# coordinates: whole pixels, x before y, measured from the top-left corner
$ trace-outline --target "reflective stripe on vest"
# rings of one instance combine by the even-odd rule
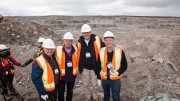
[[[81,47],[82,47],[80,43],[78,41],[77,43],[78,55],[78,64],[80,60]]]
[[[98,59],[99,54],[101,47],[101,43],[100,38],[101,37],[97,36],[94,38],[96,39],[94,43],[95,52],[96,56],[96,62]]]
[[[106,64],[108,60],[107,54],[106,47],[105,47],[101,49],[100,54],[101,68],[101,70],[100,75],[103,80],[107,80],[107,65]],[[116,71],[120,70],[118,69],[121,68],[122,53],[122,49],[120,48],[116,48],[115,46],[114,51],[112,62],[113,67],[114,65],[114,70]],[[110,79],[112,80],[116,80],[121,78],[122,76],[123,75],[118,76],[114,76],[110,75]]]
[[[41,68],[43,69],[42,81],[45,89],[47,91],[53,91],[55,88],[54,74],[52,69],[50,65],[44,57],[45,56],[41,55],[37,58],[36,59],[36,60],[38,64],[40,67]]]
[[[63,49],[63,46],[58,46],[56,49],[56,57],[58,64],[60,68],[61,74],[61,76],[64,76],[65,74],[65,65],[66,67],[65,63],[65,59],[66,61],[65,56],[65,52],[61,49]],[[75,51],[72,55],[72,59],[73,73],[74,76],[78,74],[78,58],[77,53],[78,55],[76,46],[72,46],[75,48]]]
[[[1,63],[3,67],[11,66],[9,64],[8,58],[2,58],[2,62]]]
[[[93,44],[94,44],[94,48],[96,57],[96,62],[97,60],[98,62],[99,52],[101,48],[101,41],[99,36],[95,36],[95,40]],[[77,44],[78,50],[78,56],[79,56],[78,60],[79,60],[81,51],[81,47],[82,47],[81,43],[78,42]]]

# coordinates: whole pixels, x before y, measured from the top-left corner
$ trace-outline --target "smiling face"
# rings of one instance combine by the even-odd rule
[[[109,38],[104,38],[104,42],[107,48],[112,48],[114,44],[114,38],[108,37]]]
[[[83,32],[82,35],[83,36],[85,40],[89,40],[91,35],[91,32]]]
[[[45,48],[43,49],[45,54],[50,57],[54,54],[55,50],[54,48]]]
[[[64,44],[66,48],[71,48],[72,42],[74,42],[70,39],[64,39]]]

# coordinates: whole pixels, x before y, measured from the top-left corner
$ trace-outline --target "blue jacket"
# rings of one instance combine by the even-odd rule
[[[47,94],[45,90],[44,86],[41,79],[43,72],[43,70],[41,69],[36,61],[34,61],[34,63],[32,65],[32,70],[31,77],[33,82],[36,87],[37,90],[40,95],[44,95]]]
[[[57,86],[54,91],[46,92],[45,88],[44,87],[43,83],[41,79],[43,74],[43,69],[41,68],[40,67],[37,62],[38,61],[34,61],[32,65],[32,70],[31,77],[33,82],[36,87],[37,91],[38,91],[39,95],[43,95],[47,94],[52,95],[57,93]],[[57,79],[61,80],[58,78],[60,77],[56,78]],[[45,55],[44,53],[43,55]],[[46,59],[46,56],[45,57]]]

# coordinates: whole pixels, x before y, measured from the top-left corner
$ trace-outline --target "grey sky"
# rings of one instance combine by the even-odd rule
[[[176,16],[180,17],[180,0],[0,0],[0,15],[13,16],[31,16],[52,15],[74,15],[72,16],[81,15],[124,15],[145,16]]]

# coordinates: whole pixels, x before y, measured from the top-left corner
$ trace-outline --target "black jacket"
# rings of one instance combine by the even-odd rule
[[[97,76],[98,71],[97,68],[98,68],[97,65],[98,67],[98,62],[96,60],[94,45],[94,41],[96,41],[95,37],[97,36],[93,34],[91,34],[89,44],[88,42],[88,47],[86,44],[84,40],[84,38],[82,35],[78,41],[81,45],[82,46],[80,52],[81,50],[79,61],[79,72],[81,73],[83,72],[83,68],[85,68],[87,66],[92,66],[92,68]],[[89,51],[91,55],[91,59],[90,60],[86,60],[85,56],[85,52],[88,50]],[[101,47],[104,47],[105,45],[102,41],[101,39]]]

